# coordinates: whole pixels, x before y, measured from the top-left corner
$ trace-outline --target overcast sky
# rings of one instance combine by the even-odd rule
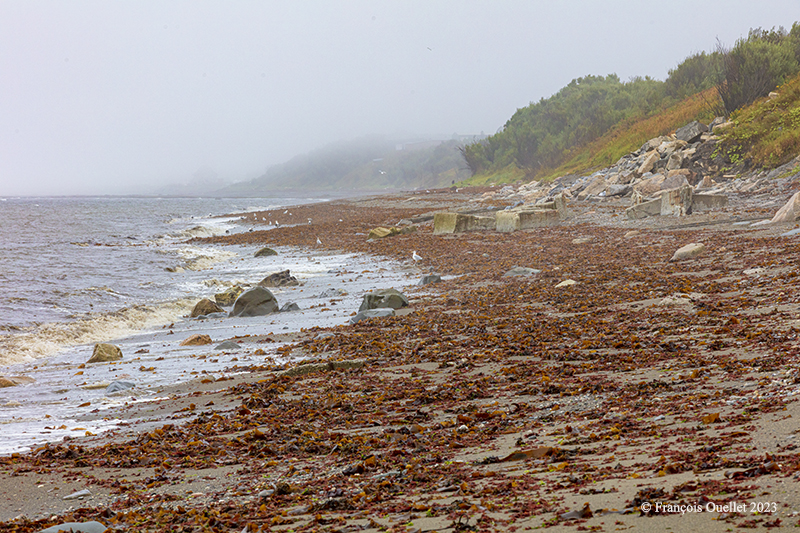
[[[95,194],[143,192],[169,182],[187,182],[200,168],[212,168],[221,178],[236,181],[257,176],[269,166],[332,142],[372,134],[452,135],[495,132],[520,107],[549,96],[578,76],[617,73],[622,80],[647,75],[661,80],[690,53],[713,50],[717,38],[728,45],[755,27],[791,26],[800,16],[798,0],[614,1],[457,0],[339,1],[71,1],[0,0],[0,195],[41,194]]]

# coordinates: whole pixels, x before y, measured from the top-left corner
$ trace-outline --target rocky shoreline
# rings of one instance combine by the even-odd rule
[[[727,204],[709,211],[634,219],[626,216],[632,197],[580,193],[599,177],[574,177],[556,184],[428,191],[294,207],[293,216],[312,223],[206,239],[202,242],[300,247],[361,253],[402,262],[424,274],[445,275],[438,283],[401,288],[411,304],[395,314],[331,328],[311,328],[289,338],[280,355],[303,359],[302,366],[254,365],[226,381],[199,380],[157,402],[125,406],[119,415],[142,422],[116,434],[68,441],[2,459],[1,486],[10,487],[0,503],[0,531],[38,531],[60,523],[93,521],[124,531],[514,531],[546,526],[554,530],[727,530],[735,528],[796,526],[800,517],[800,456],[796,453],[800,306],[796,223],[752,224],[772,217],[798,188],[796,174],[728,179],[717,193],[727,195]],[[489,229],[433,234],[436,213],[495,213],[551,200],[555,194],[567,195],[567,213],[553,225],[508,232]],[[255,353],[264,340],[256,335],[232,339]],[[417,229],[367,239],[376,227]],[[677,250],[695,243],[695,255],[674,258]],[[257,212],[248,222],[256,227],[269,214]],[[63,499],[85,489],[91,494]]]

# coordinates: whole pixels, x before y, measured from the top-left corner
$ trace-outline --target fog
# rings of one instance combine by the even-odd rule
[[[617,73],[623,81],[637,75],[662,79],[690,53],[713,50],[717,39],[729,45],[755,27],[790,26],[798,17],[797,0],[751,2],[747,0],[649,2],[633,1],[373,1],[216,1],[54,2],[6,0],[0,3],[0,195],[99,194],[147,193],[164,184],[186,182],[199,171],[233,182],[256,177],[270,166],[326,144],[369,134],[446,136],[496,132],[517,108],[549,96],[578,76]]]

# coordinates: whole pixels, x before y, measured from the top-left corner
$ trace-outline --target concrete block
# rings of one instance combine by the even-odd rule
[[[489,230],[495,228],[495,217],[478,216],[455,213],[436,213],[434,217],[434,234],[445,234],[460,233],[470,231]]]

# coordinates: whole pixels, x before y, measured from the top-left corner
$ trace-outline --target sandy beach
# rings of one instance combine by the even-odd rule
[[[623,201],[569,203],[569,217],[556,226],[506,233],[487,231],[433,235],[432,213],[445,210],[479,212],[505,208],[503,200],[477,202],[489,188],[430,190],[292,207],[292,217],[307,223],[260,230],[267,213],[253,215],[254,231],[196,240],[223,246],[268,246],[322,255],[353,254],[372,260],[370,286],[403,290],[411,304],[393,316],[334,326],[324,323],[287,332],[250,328],[213,334],[214,341],[236,340],[241,351],[189,382],[161,386],[158,398],[83,415],[87,424],[100,418],[117,420],[116,429],[96,436],[77,437],[0,459],[0,531],[35,532],[61,523],[95,521],[119,531],[525,531],[545,526],[552,531],[725,531],[755,528],[789,529],[800,525],[800,458],[797,454],[800,304],[797,237],[780,236],[795,225],[748,225],[775,212],[742,201],[706,214],[626,220]],[[669,261],[675,251],[688,243],[704,243],[707,252],[686,261]],[[339,319],[356,313],[358,294],[345,304],[333,297],[317,311],[338,309]],[[376,227],[414,227],[408,233],[367,241],[368,232]],[[417,280],[429,272],[443,275],[442,282],[418,287]],[[536,269],[525,276],[505,275],[516,266]],[[187,354],[213,359],[189,348]]]

